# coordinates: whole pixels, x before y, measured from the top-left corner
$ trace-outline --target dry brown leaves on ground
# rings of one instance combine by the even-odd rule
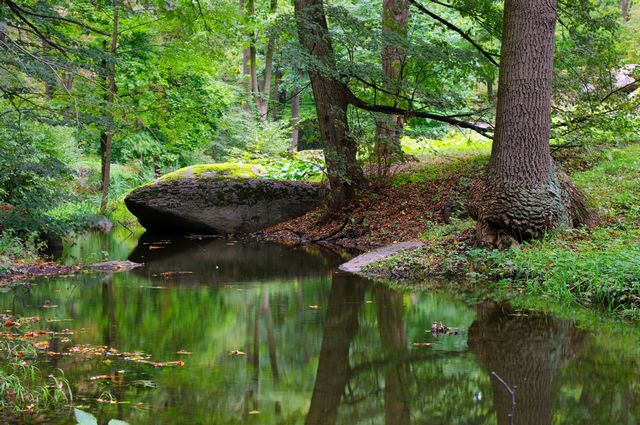
[[[339,246],[361,250],[368,250],[396,242],[411,240],[419,237],[431,223],[444,223],[454,208],[464,208],[461,204],[466,203],[468,187],[461,184],[461,177],[458,173],[447,175],[441,178],[396,186],[388,186],[364,194],[357,205],[343,210],[333,218],[327,219],[322,208],[313,211],[303,216],[274,226],[261,233],[265,239],[291,243],[304,242],[329,242]]]

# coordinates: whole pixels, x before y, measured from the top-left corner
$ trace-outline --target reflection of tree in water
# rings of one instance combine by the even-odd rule
[[[563,363],[574,356],[582,345],[584,333],[578,330],[572,322],[558,319],[539,313],[516,314],[508,305],[488,302],[479,306],[477,318],[469,330],[469,348],[489,372],[494,371],[515,390],[516,405],[513,423],[517,425],[544,425],[552,423],[552,384]],[[511,397],[501,383],[494,379],[492,381],[494,404],[498,419],[498,425],[510,424],[508,416],[511,409]]]
[[[365,287],[362,283],[351,282],[345,277],[334,276],[329,296],[323,336],[316,378],[309,411],[306,420],[306,425],[327,425],[336,423],[339,405],[349,378],[349,351],[351,343],[359,328],[358,316],[364,300]]]
[[[394,291],[386,287],[379,286],[374,289],[380,339],[385,356],[392,362],[385,375],[384,401],[385,423],[403,425],[410,423],[409,395],[409,364],[405,360],[408,356],[407,334],[404,323],[403,293],[399,291]]]

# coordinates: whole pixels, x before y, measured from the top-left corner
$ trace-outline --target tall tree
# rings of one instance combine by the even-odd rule
[[[632,0],[620,0],[620,5],[622,16],[623,21],[626,22],[629,20],[629,15],[628,17],[629,10],[632,4]]]
[[[470,204],[470,212],[477,221],[477,236],[480,244],[493,246],[540,237],[547,231],[563,225],[577,225],[586,218],[586,209],[583,197],[567,176],[557,171],[550,155],[550,144],[552,77],[554,54],[554,37],[557,14],[557,0],[505,0],[503,29],[495,135],[489,164],[483,177],[474,187]]]
[[[328,28],[322,0],[295,0],[295,13],[300,41],[312,59],[308,71],[311,82],[322,141],[331,193],[331,202],[334,209],[338,209],[346,205],[356,197],[358,189],[365,185],[364,175],[356,157],[357,149],[356,142],[350,134],[347,113],[348,104],[353,96],[346,85],[335,74],[335,60],[332,45],[332,40]]]
[[[404,49],[401,42],[406,38],[409,14],[409,0],[383,0],[382,21],[382,67],[386,80],[384,85],[385,91],[399,95],[401,91],[401,85],[403,66],[405,59]],[[395,114],[387,115],[378,113],[376,120],[375,156],[378,163],[378,175],[385,175],[392,159],[402,153],[400,141],[404,120],[404,116]]]
[[[100,146],[101,158],[101,211],[105,212],[107,204],[107,199],[110,183],[110,172],[112,152],[112,144],[114,128],[114,114],[113,107],[117,89],[116,84],[116,58],[118,39],[118,0],[113,0],[113,18],[112,33],[110,42],[109,59],[105,61],[106,67],[106,108],[107,112],[106,121],[106,127],[100,137],[101,142]]]

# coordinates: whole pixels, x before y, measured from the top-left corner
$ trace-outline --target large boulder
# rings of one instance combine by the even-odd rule
[[[322,185],[310,182],[273,180],[264,178],[265,170],[256,164],[219,164],[197,165],[181,169],[163,176],[155,181],[134,190],[125,199],[126,206],[138,219],[142,226],[149,230],[160,232],[235,234],[255,232],[277,223],[302,215],[317,206],[321,200],[324,192]]]

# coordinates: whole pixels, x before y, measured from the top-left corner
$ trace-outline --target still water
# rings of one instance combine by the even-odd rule
[[[87,236],[65,252],[67,262],[129,259],[146,264],[128,273],[89,274],[45,280],[0,294],[0,308],[22,316],[40,316],[40,329],[74,332],[68,338],[51,338],[49,351],[64,352],[77,346],[102,347],[152,356],[148,363],[125,360],[118,355],[52,356],[41,364],[41,369],[63,368],[73,391],[76,405],[97,417],[102,425],[115,418],[134,424],[488,424],[509,425],[513,398],[492,371],[516,393],[512,424],[640,424],[640,336],[636,324],[605,321],[595,326],[482,298],[471,303],[445,292],[396,290],[334,271],[344,258],[316,247],[290,248],[274,244],[216,239],[191,240],[144,237],[137,239],[120,230],[111,235]],[[75,423],[72,412],[50,412],[44,423]],[[451,329],[447,335],[433,335],[430,328],[437,321]],[[153,362],[184,362],[183,366],[154,367]]]

